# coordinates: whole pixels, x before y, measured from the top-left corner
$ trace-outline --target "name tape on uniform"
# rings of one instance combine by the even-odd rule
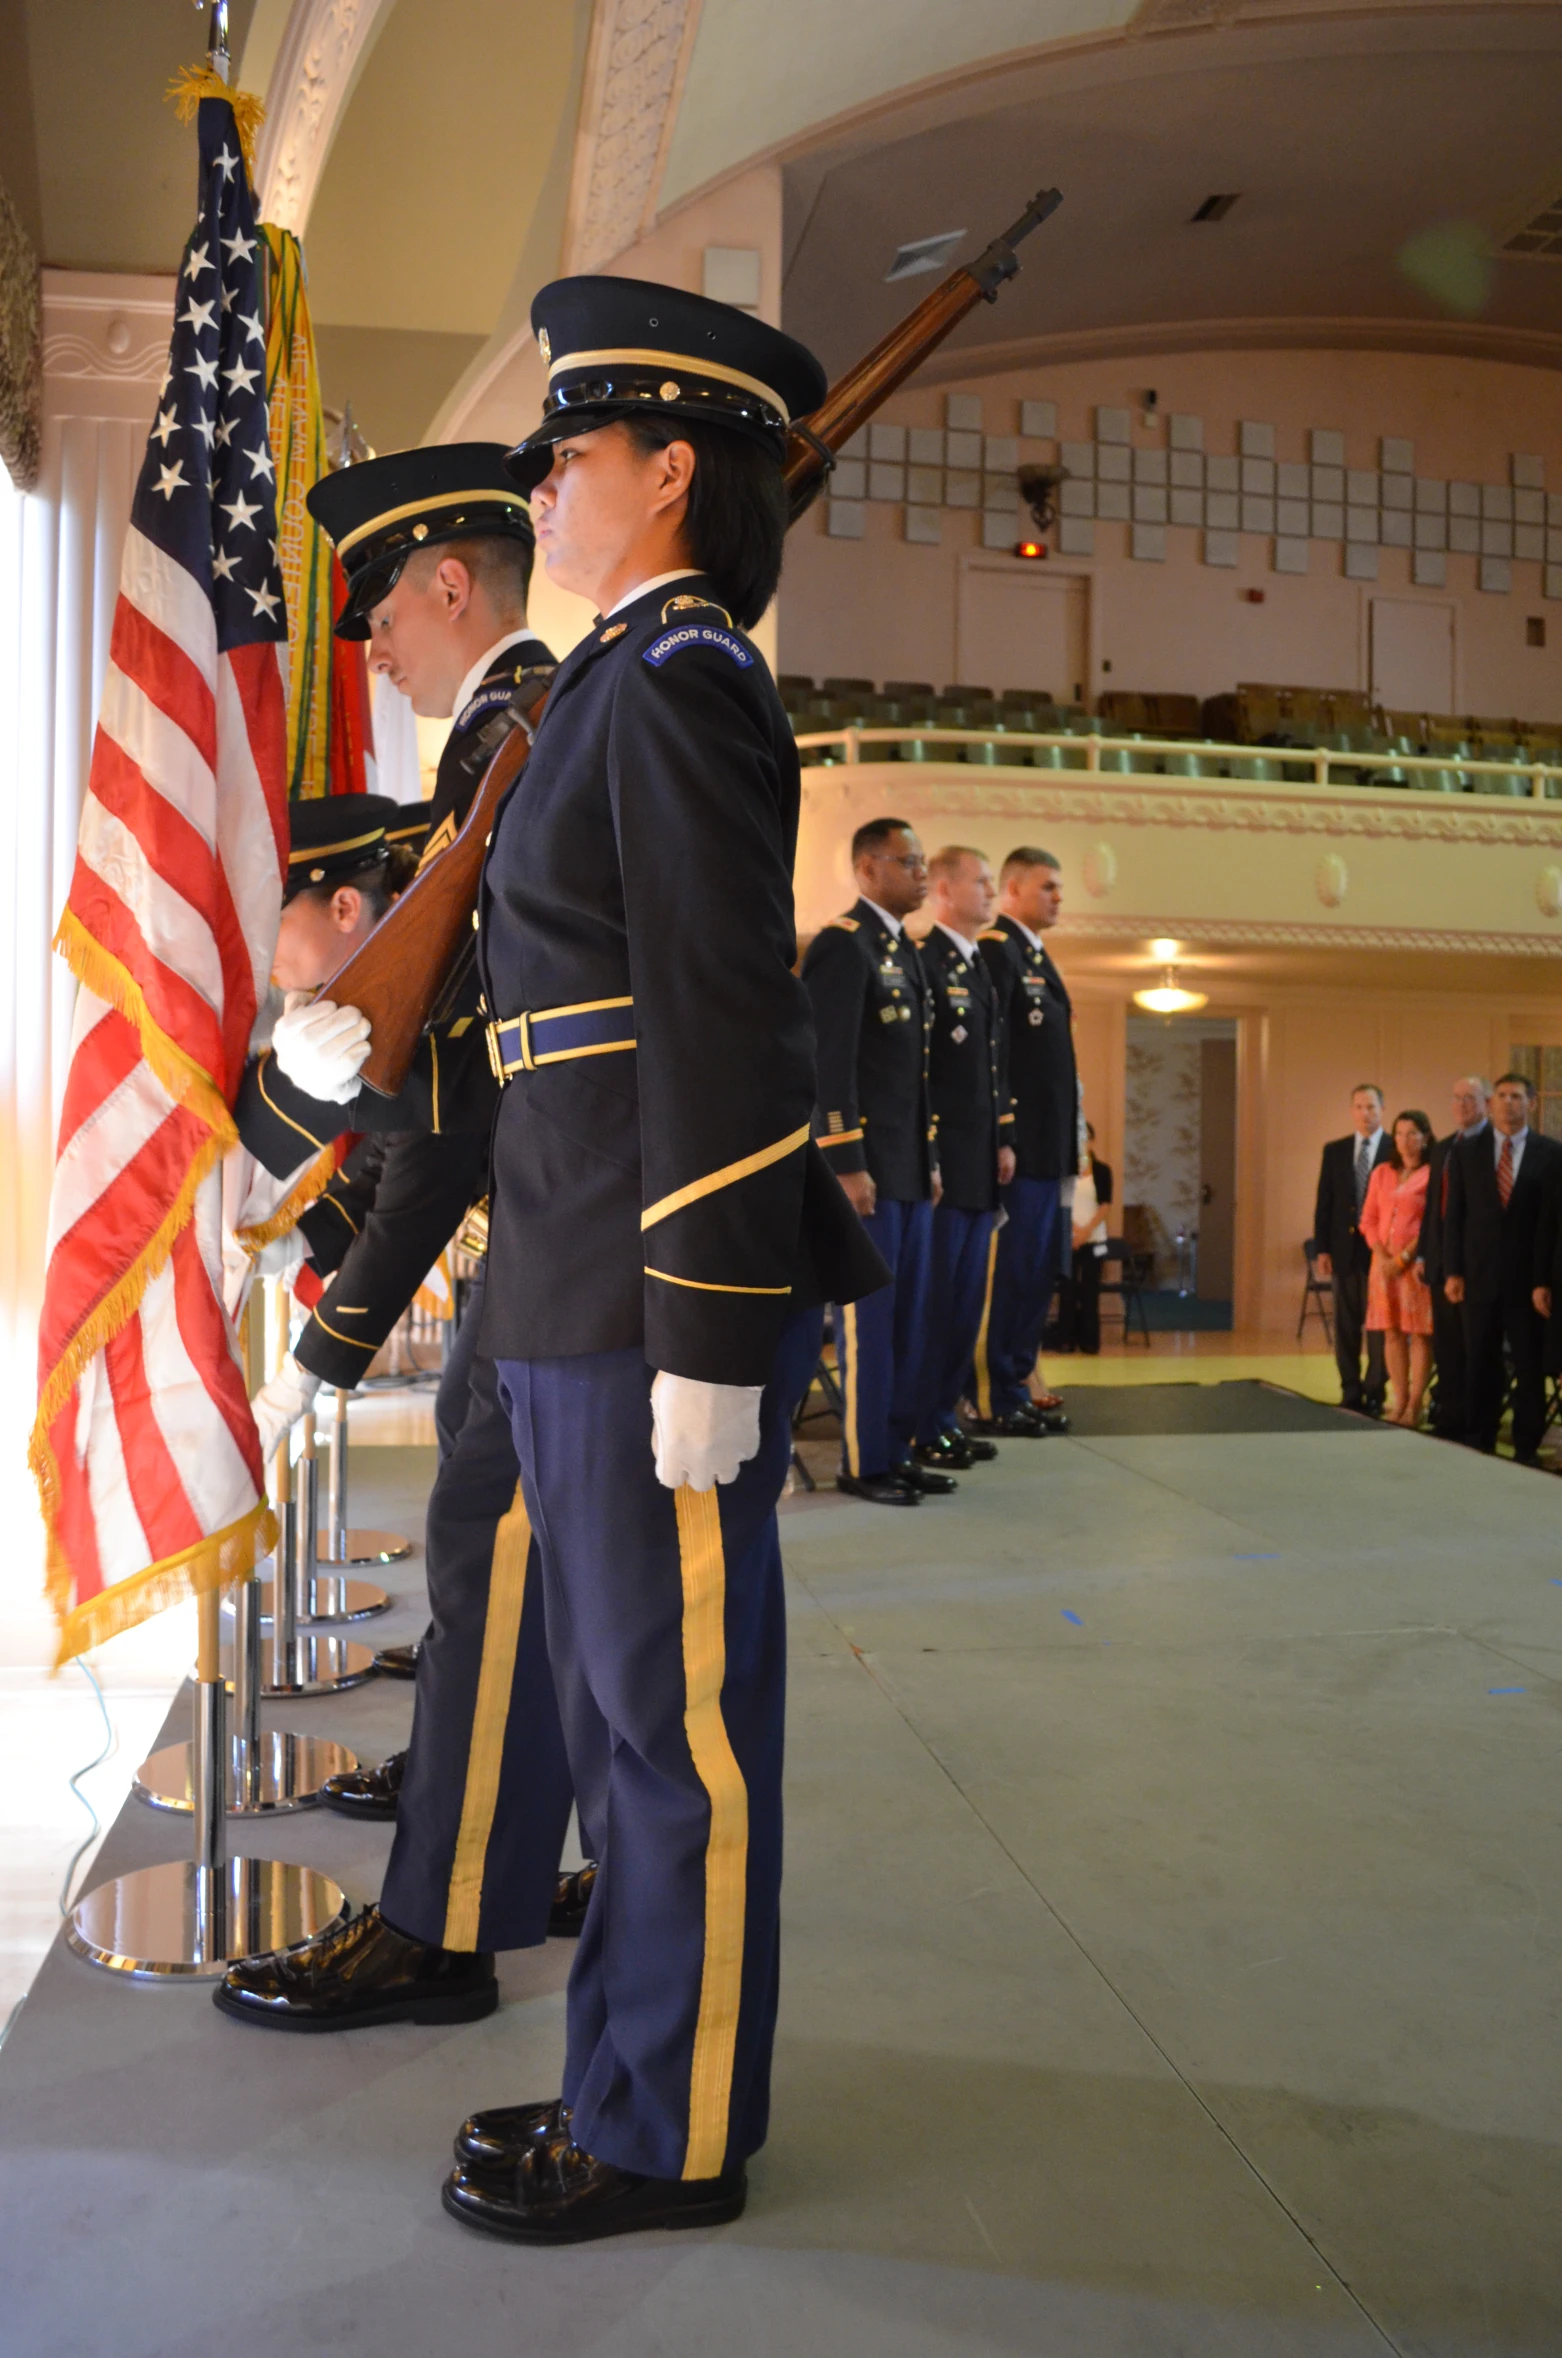
[[[752,668],[753,654],[736,634],[714,625],[691,625],[673,627],[661,634],[644,652],[643,659],[655,668],[661,668],[673,654],[693,645],[713,646],[724,652],[741,668]]]

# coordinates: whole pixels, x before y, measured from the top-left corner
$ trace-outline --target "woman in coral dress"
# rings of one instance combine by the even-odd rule
[[[1427,1191],[1432,1129],[1426,1113],[1411,1108],[1395,1118],[1393,1159],[1379,1164],[1371,1176],[1361,1217],[1361,1233],[1371,1249],[1366,1327],[1383,1333],[1392,1400],[1385,1420],[1413,1427],[1418,1424],[1432,1365],[1432,1307],[1430,1289],[1414,1270]]]

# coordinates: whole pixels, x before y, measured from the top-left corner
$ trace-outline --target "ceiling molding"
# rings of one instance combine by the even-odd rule
[[[567,218],[562,269],[567,274],[595,271],[634,243],[653,225],[669,145],[699,22],[700,0],[595,0]]]
[[[258,217],[302,238],[331,145],[372,36],[388,8],[389,0],[294,0],[268,88],[266,118],[260,135],[255,180]]]
[[[1562,333],[1450,318],[1340,318],[1281,317],[1168,321],[1066,331],[1058,334],[941,349],[915,374],[912,384],[935,385],[973,376],[1102,359],[1227,350],[1364,349],[1481,359],[1545,369],[1562,369]]]
[[[1343,926],[1324,922],[1300,923],[1153,917],[1082,917],[1071,913],[1060,921],[1058,933],[1074,939],[1134,941],[1174,937],[1197,945],[1182,956],[1178,965],[1196,966],[1203,947],[1299,948],[1385,952],[1419,951],[1445,955],[1562,958],[1562,938],[1556,935],[1487,933],[1396,927]]]

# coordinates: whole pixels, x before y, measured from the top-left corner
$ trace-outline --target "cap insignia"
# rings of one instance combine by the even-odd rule
[[[551,343],[548,329],[544,327],[538,331],[537,341],[540,354],[545,366],[551,364]]]
[[[658,390],[660,399],[666,402],[676,401],[680,397],[681,387],[677,381],[669,378],[661,383]]]
[[[426,539],[429,528],[426,523],[419,522],[412,527],[412,536],[415,540],[420,542]]]
[[[309,879],[311,883],[317,883],[324,879],[326,872],[324,868],[316,866],[309,871]]]

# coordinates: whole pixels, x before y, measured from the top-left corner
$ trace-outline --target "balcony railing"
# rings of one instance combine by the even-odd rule
[[[1259,747],[1099,733],[976,730],[913,725],[893,727],[856,727],[799,733],[796,740],[806,767],[892,762],[923,764],[943,761],[1075,776],[1134,776],[1189,780],[1234,780],[1258,784],[1306,784],[1314,787],[1481,794],[1515,799],[1562,800],[1562,764],[1491,760],[1444,753],[1420,754],[1384,749],[1359,751],[1322,747]]]

